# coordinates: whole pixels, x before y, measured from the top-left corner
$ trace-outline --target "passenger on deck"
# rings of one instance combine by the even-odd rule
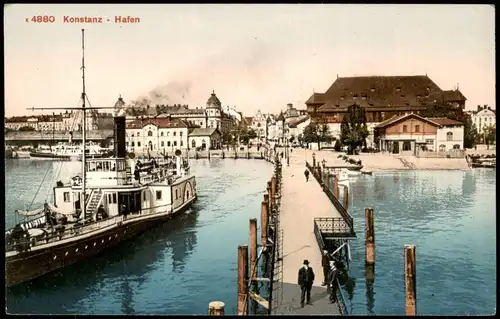
[[[336,293],[338,288],[337,285],[337,275],[338,271],[335,265],[335,261],[331,260],[333,261],[330,261],[330,267],[331,269],[328,278],[328,287],[326,287],[330,289],[330,301],[333,303],[337,302],[337,297]]]

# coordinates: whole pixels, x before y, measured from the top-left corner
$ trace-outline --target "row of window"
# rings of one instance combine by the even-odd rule
[[[166,135],[164,134],[165,132],[161,131],[160,134],[161,137],[166,136],[168,137],[170,134],[170,132],[166,132]],[[140,137],[140,132],[136,132],[135,136],[134,133],[133,131],[130,136],[132,137],[136,136],[139,137]],[[147,136],[153,137],[153,131],[149,130],[147,134]],[[173,131],[172,134],[172,136],[177,136],[177,131]],[[183,137],[183,133],[181,130],[179,133],[179,136]]]
[[[141,147],[141,143],[142,142],[138,141],[136,146],[134,141],[131,141],[129,146],[129,141],[124,144],[127,146],[136,147],[134,146]],[[173,141],[173,144],[171,141],[167,141],[166,145],[168,146],[166,147],[174,146],[174,147],[178,145],[177,142],[178,141]],[[165,142],[163,141],[160,142],[161,147],[165,147]],[[182,140],[181,140],[179,144],[180,147],[184,146],[184,144]],[[154,145],[156,148],[156,144],[153,144],[150,140],[149,145]]]
[[[115,236],[110,236],[108,237],[108,241],[110,241],[114,238],[112,237],[117,238],[118,236],[118,234],[113,235]],[[91,248],[96,247],[98,243],[99,242],[94,242]],[[89,245],[85,245],[83,249],[82,250],[86,250],[89,249]],[[74,252],[77,253],[81,250],[79,249],[80,248],[75,248]],[[66,251],[64,255],[64,257],[68,256],[69,255],[69,251]],[[100,243],[104,245],[105,239],[102,239]],[[54,255],[53,258],[53,260],[55,260],[57,259],[57,255]],[[124,230],[124,235],[126,232],[126,230]]]

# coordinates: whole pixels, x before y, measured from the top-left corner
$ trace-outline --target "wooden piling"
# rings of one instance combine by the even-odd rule
[[[371,265],[375,264],[375,245],[374,222],[374,218],[373,209],[369,208],[365,208],[365,242],[366,260],[366,264]]]
[[[257,269],[257,263],[258,259],[257,250],[257,219],[249,219],[250,239],[250,279],[252,283],[252,291],[258,295],[258,286],[256,280],[258,276]],[[253,299],[251,302],[251,313],[255,315],[257,308],[257,303]]]
[[[271,214],[272,210],[274,194],[272,192],[271,187],[267,187],[266,192],[267,190],[268,200],[268,210]]]
[[[267,246],[268,231],[267,233],[269,217],[268,214],[268,204],[264,199],[261,204],[261,244],[263,248],[263,252],[267,250]]]
[[[225,305],[223,302],[219,301],[214,301],[209,303],[208,315],[211,316],[223,316],[224,314],[224,309]]]
[[[405,245],[404,248],[405,277],[405,287],[406,297],[405,308],[407,316],[415,316],[416,314],[416,258],[416,249],[415,245]]]
[[[348,186],[346,185],[344,185],[343,203],[344,208],[347,210],[348,210],[349,202],[349,197]]]
[[[210,150],[207,151],[208,155],[208,160],[210,160]]]
[[[247,315],[247,305],[248,283],[248,245],[240,245],[238,248],[238,292],[237,315]]]
[[[334,190],[333,190],[335,198],[338,199],[339,197],[339,187],[338,183],[339,179],[338,174],[335,174],[334,177]]]

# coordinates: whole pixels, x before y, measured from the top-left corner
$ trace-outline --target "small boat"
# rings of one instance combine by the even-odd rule
[[[57,160],[76,161],[82,159],[83,147],[80,145],[71,144],[67,143],[60,143],[55,146],[42,146],[31,152],[30,153],[30,158],[34,159],[53,160]],[[93,143],[89,143],[86,147],[86,157],[91,158],[101,158],[107,149],[102,148],[98,145]]]

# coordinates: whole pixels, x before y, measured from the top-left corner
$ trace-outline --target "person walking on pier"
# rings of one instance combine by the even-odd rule
[[[306,182],[308,182],[309,176],[309,171],[307,168],[304,172],[305,178],[306,178]]]
[[[298,275],[298,283],[301,289],[301,307],[304,307],[304,302],[306,298],[307,304],[312,304],[310,298],[311,300],[311,291],[315,276],[313,269],[309,265],[308,260],[304,260],[303,265],[299,270]]]
[[[329,273],[330,273],[330,261],[331,259],[326,248],[323,248],[322,264],[324,279],[322,286],[327,286]]]
[[[328,287],[326,287],[330,289],[330,295],[329,299],[331,303],[333,303],[337,302],[337,296],[336,292],[338,288],[337,285],[337,275],[338,271],[335,265],[335,261],[331,260],[330,263],[331,270],[330,271],[328,281]]]

